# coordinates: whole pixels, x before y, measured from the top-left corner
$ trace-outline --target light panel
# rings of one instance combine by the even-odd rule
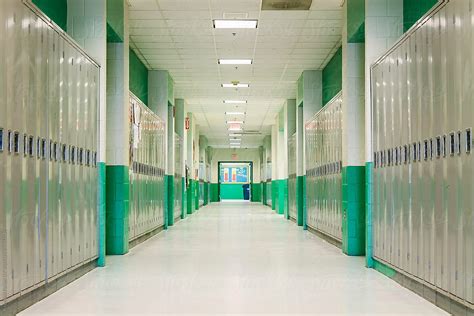
[[[248,19],[249,20],[225,19],[217,19],[213,21],[214,27],[214,28],[219,29],[250,29],[257,28],[258,24],[258,20],[254,20]]]
[[[245,104],[248,102],[245,100],[224,100],[223,102],[226,104]]]
[[[252,59],[218,59],[218,64],[225,65],[249,65],[253,63]]]
[[[229,83],[223,83],[221,86],[224,88],[249,88],[250,85],[247,83],[235,83],[237,84]]]
[[[226,121],[227,124],[244,124],[244,121],[239,121],[235,120],[237,121]]]
[[[240,115],[246,115],[246,112],[225,112],[226,115],[237,115],[235,116]]]

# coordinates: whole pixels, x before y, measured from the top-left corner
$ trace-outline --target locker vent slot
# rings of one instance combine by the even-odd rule
[[[429,142],[429,156],[430,160],[433,160],[434,152],[433,150],[434,146],[433,139],[431,138]]]
[[[417,147],[416,143],[413,143],[413,162],[416,162],[417,160]]]
[[[51,139],[49,142],[49,153],[50,161],[54,161],[53,160],[54,156],[53,158],[54,152],[53,143]]]
[[[66,152],[66,148],[67,148],[65,144],[64,143],[61,147],[61,160],[64,162],[66,162],[67,155]]]
[[[447,153],[447,145],[446,147],[447,141],[447,136],[445,135],[443,135],[442,147],[442,151],[443,157],[446,157]]]
[[[14,132],[13,143],[14,152],[15,154],[19,154],[19,149],[20,145],[19,143],[20,141],[19,136],[19,132]]]
[[[404,153],[403,155],[404,157],[403,156],[404,162],[404,164],[407,164],[408,160],[408,146],[406,145],[404,145],[404,150],[403,148]]]
[[[428,160],[428,140],[424,140],[424,159],[425,161]]]
[[[83,150],[81,147],[79,150],[79,164],[82,165],[83,163]]]
[[[455,133],[453,132],[451,133],[450,134],[450,155],[453,156],[455,152]]]
[[[441,154],[441,138],[442,137],[438,136],[436,138],[436,158],[440,158]]]
[[[472,140],[471,133],[471,129],[467,129],[466,132],[466,152],[468,155],[471,151]],[[1,145],[0,143],[0,149],[0,151],[2,147]],[[1,135],[0,137],[0,142],[1,144]]]
[[[461,145],[462,147],[461,142],[462,137],[461,135],[461,131],[458,131],[457,134],[457,154],[460,155],[461,155]]]
[[[74,146],[71,147],[70,160],[72,164],[75,164],[75,160],[76,150]]]
[[[43,160],[46,159],[46,139],[43,138],[41,141],[41,157]]]
[[[421,161],[421,142],[418,142],[418,146],[417,151],[418,161]]]
[[[41,155],[40,151],[41,147],[41,141],[39,137],[37,138],[36,149],[36,153],[37,159],[40,159]]]
[[[56,141],[53,146],[54,156],[54,161],[57,161],[58,159],[58,145]]]
[[[395,148],[395,165],[398,165],[399,163],[399,152],[398,148]]]
[[[3,131],[3,128],[0,128],[0,152],[3,152],[3,133],[4,135]]]
[[[28,143],[28,153],[30,157],[33,157],[34,155],[34,138],[33,136],[29,136]]]
[[[28,150],[27,146],[28,144],[28,138],[27,134],[24,134],[23,137],[23,153],[25,157],[28,155]]]

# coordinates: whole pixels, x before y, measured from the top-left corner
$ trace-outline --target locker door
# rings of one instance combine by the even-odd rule
[[[6,160],[5,156],[7,155],[6,150],[6,121],[5,114],[7,114],[7,105],[5,101],[6,92],[5,89],[5,83],[7,80],[7,71],[5,63],[6,56],[5,49],[6,45],[4,40],[6,37],[5,23],[0,23],[0,96],[2,96],[0,99],[0,119],[0,187],[6,188],[7,184],[5,174]],[[6,241],[2,240],[0,243],[0,272],[3,276],[7,275],[6,267],[7,255]],[[6,231],[5,222],[5,200],[6,202],[5,188],[0,191],[0,231]],[[0,287],[0,304],[3,304],[3,300],[5,299],[6,283],[5,277],[2,276]],[[0,4],[0,21],[6,21],[6,4],[2,1]]]

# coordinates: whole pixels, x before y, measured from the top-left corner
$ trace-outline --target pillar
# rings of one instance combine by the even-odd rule
[[[305,154],[305,123],[317,113],[322,108],[322,71],[310,70],[304,70],[297,84],[297,101],[296,99],[297,113],[296,123],[297,139],[296,145],[297,151],[297,187],[296,191],[297,201],[297,224],[307,230],[306,221],[306,177]]]
[[[185,174],[186,152],[187,152],[186,143],[185,116],[185,101],[182,99],[175,99],[175,131],[180,137],[182,141],[181,150],[181,158],[182,156],[181,165],[181,184],[182,188],[181,193],[181,218],[184,219],[186,215],[186,190],[187,192]]]
[[[107,51],[106,28],[107,6],[106,0],[97,0],[93,1],[79,0],[68,0],[67,25],[68,34],[95,60],[101,65],[100,71],[99,88],[99,115],[98,122],[99,130],[98,163],[97,167],[98,173],[98,227],[99,231],[98,246],[98,266],[102,267],[105,266],[105,233],[106,229],[105,225],[106,203],[105,195],[106,189],[106,106]]]
[[[271,174],[271,192],[272,210],[278,210],[278,187],[279,189],[278,182],[278,137],[279,129],[278,124],[274,124],[271,128],[271,162],[272,160],[271,169],[272,169]]]
[[[169,222],[169,214],[173,212],[174,198],[174,192],[173,188],[174,180],[174,128],[173,117],[174,95],[173,82],[168,72],[164,70],[152,70],[148,72],[148,89],[149,93],[148,98],[148,107],[164,121],[166,125],[165,132],[165,162],[164,203],[164,228],[167,229]]]
[[[372,193],[373,159],[372,153],[371,104],[370,66],[374,62],[387,50],[394,44],[403,33],[403,0],[365,0],[365,95],[369,97],[365,97],[365,168],[366,175],[365,180],[366,214],[366,263],[367,267],[373,267],[374,264],[372,256],[373,252],[372,233]]]
[[[365,251],[365,163],[364,159],[365,143],[365,88],[365,73],[364,65],[365,61],[363,36],[359,37],[359,27],[356,21],[362,10],[362,24],[364,13],[364,3],[360,9],[359,5],[362,0],[349,0],[343,5],[344,21],[342,41],[342,61],[343,65],[342,88],[343,93],[342,122],[342,155],[343,159],[342,182],[342,251],[348,255],[364,255]]]
[[[193,116],[191,112],[188,112],[186,116],[189,121],[189,128],[186,133],[187,144],[186,163],[189,171],[188,178],[189,176],[188,182],[189,181],[187,193],[187,214],[193,214],[196,209],[195,205],[195,183],[194,160],[194,152],[195,144],[194,140],[195,124]]]
[[[107,43],[107,80],[106,99],[107,103],[106,118],[106,135],[107,139],[106,148],[107,165],[106,170],[106,254],[118,255],[127,253],[129,244],[128,238],[129,204],[129,146],[128,142],[129,136],[129,63],[128,6],[124,0],[108,0],[107,5],[107,12],[112,9],[117,22],[115,32],[123,35],[123,41],[111,42]]]

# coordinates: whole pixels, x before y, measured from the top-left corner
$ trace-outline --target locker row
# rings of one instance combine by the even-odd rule
[[[134,95],[130,92],[130,100],[129,104],[130,114],[130,159],[132,167],[129,171],[130,189],[129,237],[130,241],[158,228],[164,226],[164,209],[165,164],[164,155],[165,123]]]
[[[307,175],[313,177],[323,177],[327,175],[331,175],[341,173],[342,171],[342,161],[337,161],[339,162],[332,162],[328,164],[325,164],[309,170],[307,171]]]
[[[342,97],[340,93],[329,102],[310,120],[305,124],[306,162],[306,182],[307,224],[309,227],[340,241],[342,237],[342,146]]]
[[[0,152],[1,154],[4,150],[3,144],[6,143],[6,153],[18,155],[22,154],[25,157],[40,159],[45,160],[49,157],[49,161],[54,162],[59,162],[97,167],[97,152],[87,149],[60,143],[31,135],[25,134],[21,138],[21,132],[8,130],[5,134],[3,128],[0,128]],[[5,142],[4,139],[4,133],[5,135]]]
[[[163,169],[153,166],[137,162],[133,162],[132,165],[132,169],[133,173],[138,174],[152,176],[163,176],[166,174],[165,173],[164,169]]]
[[[182,195],[184,188],[183,189],[182,172],[182,165],[183,161],[182,156],[183,156],[182,151],[183,146],[181,137],[176,133],[175,134],[175,172],[174,185],[175,189],[174,196],[175,194],[174,207],[174,218],[176,219],[181,216],[182,200]]]
[[[473,177],[472,142],[472,128],[474,124],[472,104],[473,98],[472,75],[474,71],[474,14],[471,0],[454,0],[442,4],[425,20],[403,38],[371,67],[372,103],[372,125],[374,169],[373,176],[372,210],[374,257],[441,292],[467,305],[474,303],[474,223],[473,219],[474,199],[472,192]]]
[[[288,142],[288,203],[289,215],[291,218],[296,220],[297,216],[297,212],[296,189],[296,132],[290,138]]]
[[[463,131],[452,132],[448,135],[438,136],[434,138],[426,139],[422,142],[415,142],[411,145],[405,145],[390,149],[377,152],[374,153],[374,168],[382,168],[392,166],[427,161],[435,159],[446,158],[452,156],[471,153],[472,143],[471,128],[468,128]]]

